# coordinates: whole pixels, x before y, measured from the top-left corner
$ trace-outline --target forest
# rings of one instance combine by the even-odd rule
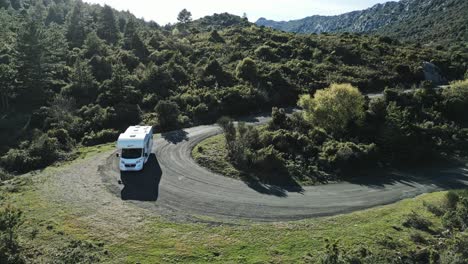
[[[447,81],[463,78],[466,73],[468,53],[463,43],[446,46],[428,47],[420,43],[404,44],[393,38],[344,33],[340,34],[296,35],[256,26],[244,18],[226,14],[218,14],[192,21],[190,11],[184,10],[180,13],[176,24],[163,26],[138,19],[127,12],[118,12],[107,6],[91,5],[78,1],[65,0],[41,1],[1,0],[0,5],[0,76],[1,90],[0,149],[2,173],[21,173],[44,167],[57,161],[73,159],[76,146],[87,146],[113,141],[124,127],[140,123],[152,125],[160,132],[207,123],[214,123],[220,116],[237,116],[262,111],[271,111],[271,107],[294,106],[300,94],[310,94],[333,83],[349,83],[358,87],[362,93],[382,91],[387,87],[410,87],[419,84],[425,80],[423,61],[435,64]]]

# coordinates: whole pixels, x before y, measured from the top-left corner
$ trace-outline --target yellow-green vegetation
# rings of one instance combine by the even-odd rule
[[[208,223],[176,222],[149,214],[144,210],[135,207],[131,204],[123,204],[127,214],[113,215],[104,215],[103,210],[106,206],[89,211],[65,201],[50,200],[43,194],[50,184],[50,177],[68,166],[60,168],[49,168],[35,175],[20,177],[6,183],[0,188],[2,205],[10,204],[23,211],[24,223],[19,230],[19,243],[26,254],[27,262],[52,262],[52,260],[92,263],[160,263],[203,263],[207,262],[226,263],[260,263],[271,262],[280,263],[303,262],[314,263],[319,262],[324,255],[326,245],[331,241],[339,240],[338,247],[345,252],[353,252],[365,247],[371,252],[394,257],[397,251],[407,255],[418,251],[418,243],[413,241],[415,236],[430,241],[434,240],[430,232],[442,230],[442,219],[427,211],[425,204],[441,205],[447,192],[440,192],[422,195],[413,199],[409,199],[390,205],[339,216],[280,223],[253,223],[242,221],[229,225]],[[430,231],[423,231],[403,226],[413,212],[430,222]],[[83,149],[84,157],[89,162],[102,148]],[[128,218],[126,225],[116,226],[115,221],[123,222]],[[137,217],[140,221],[132,221]]]
[[[192,156],[197,163],[206,168],[214,172],[225,176],[239,179],[246,175],[246,174],[238,169],[229,162],[227,156],[227,152],[225,139],[223,134],[221,134],[204,140],[197,145],[192,151]]]
[[[303,110],[304,119],[312,123],[316,126],[322,127],[328,131],[340,132],[346,128],[350,121],[354,120],[357,122],[361,122],[365,115],[364,107],[365,103],[364,97],[358,89],[350,84],[332,84],[330,87],[316,91],[314,96],[307,94],[300,97],[298,104]]]

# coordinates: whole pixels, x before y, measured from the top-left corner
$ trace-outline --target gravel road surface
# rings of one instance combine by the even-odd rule
[[[120,173],[118,169],[118,159],[114,153],[107,153],[108,156],[99,167],[99,173],[107,189],[117,197],[159,214],[189,219],[193,216],[206,216],[218,219],[245,219],[257,221],[284,221],[339,214],[392,203],[402,199],[413,197],[424,193],[448,189],[468,187],[468,169],[462,165],[449,168],[434,167],[402,172],[396,171],[363,176],[356,180],[319,186],[297,187],[288,188],[258,184],[252,184],[218,175],[199,166],[191,157],[191,150],[196,144],[209,137],[221,133],[220,128],[214,125],[196,127],[172,132],[155,137],[153,154],[142,172],[132,173]],[[268,120],[269,116],[259,116],[243,120],[253,124],[262,124]],[[121,178],[122,184],[118,183]]]

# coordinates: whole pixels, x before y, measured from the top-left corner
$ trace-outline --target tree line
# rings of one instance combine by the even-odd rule
[[[350,84],[333,84],[329,87],[315,92],[313,96],[306,94],[300,97],[298,104],[302,111],[287,115],[285,109],[273,108],[271,121],[265,126],[258,128],[240,123],[236,128],[231,119],[223,118],[218,122],[224,131],[229,160],[236,166],[244,171],[256,174],[262,182],[278,184],[289,184],[293,181],[299,182],[316,183],[339,180],[366,169],[399,166],[430,164],[435,161],[449,160],[455,157],[465,157],[468,153],[468,119],[465,112],[468,107],[468,80],[452,82],[448,88],[442,89],[423,87],[411,92],[386,89],[382,97],[371,99],[362,95],[358,89]]]
[[[412,44],[403,44],[394,39],[345,33],[336,35],[296,35],[255,26],[243,18],[227,14],[219,14],[192,21],[190,11],[181,11],[176,24],[163,26],[138,19],[128,12],[118,12],[107,6],[91,5],[72,0],[2,0],[0,4],[0,107],[2,115],[0,121],[0,165],[9,171],[22,172],[43,167],[56,161],[73,158],[75,146],[98,144],[115,140],[120,131],[130,125],[143,124],[153,125],[160,132],[200,124],[215,122],[219,117],[243,115],[277,106],[293,105],[301,94],[324,88],[333,83],[350,83],[359,87],[364,91],[379,91],[388,86],[411,86],[424,80],[423,60],[433,62],[448,80],[461,78],[466,72],[467,52],[459,45],[438,49]]]

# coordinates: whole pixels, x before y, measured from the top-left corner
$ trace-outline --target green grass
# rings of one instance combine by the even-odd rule
[[[0,203],[10,203],[24,211],[25,222],[20,232],[20,240],[23,247],[38,262],[50,262],[71,240],[85,240],[96,246],[87,250],[100,254],[103,263],[204,263],[208,262],[223,263],[272,263],[318,262],[328,241],[340,240],[339,247],[345,250],[353,250],[363,247],[373,252],[409,252],[418,246],[410,240],[410,235],[416,231],[401,226],[406,216],[413,211],[424,216],[431,221],[433,230],[442,230],[440,219],[427,212],[423,203],[440,203],[446,192],[426,194],[389,205],[339,216],[311,219],[293,222],[273,223],[254,223],[243,221],[226,224],[215,224],[184,222],[176,222],[149,214],[146,210],[137,208],[130,203],[124,204],[128,213],[110,218],[99,210],[91,212],[83,212],[83,208],[74,207],[65,202],[48,200],[42,195],[44,190],[50,183],[50,174],[59,173],[63,168],[56,167],[46,169],[33,175],[17,178],[0,188]],[[111,150],[110,145],[81,149],[82,159],[92,159],[94,155],[105,150]],[[131,222],[115,229],[115,220],[136,216],[141,220]],[[429,233],[421,232],[424,237],[430,238]],[[13,185],[17,188],[7,189],[6,185]]]
[[[195,146],[192,151],[192,156],[197,163],[213,172],[229,177],[233,178],[240,179],[246,176],[247,174],[236,168],[228,161],[227,156],[227,152],[225,140],[223,133],[209,138],[204,140]]]

